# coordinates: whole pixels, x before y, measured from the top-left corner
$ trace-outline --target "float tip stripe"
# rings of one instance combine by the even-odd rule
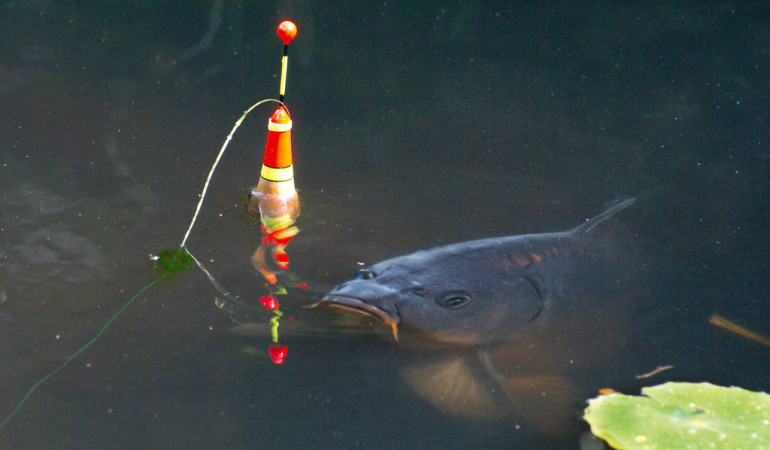
[[[262,167],[260,176],[267,181],[277,182],[288,181],[293,180],[293,165],[286,168],[274,168],[264,165]]]
[[[280,83],[279,100],[283,102],[285,93],[286,82],[287,74],[288,58],[287,53],[288,46],[284,46],[284,55],[282,58],[282,70],[281,72]]]
[[[297,36],[297,27],[292,21],[283,21],[278,25],[277,34],[284,44],[280,82],[279,99],[282,103],[284,100],[287,74],[288,58],[288,44]]]

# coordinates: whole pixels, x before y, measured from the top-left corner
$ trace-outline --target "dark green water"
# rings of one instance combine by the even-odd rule
[[[273,28],[288,16],[297,22],[300,36],[291,44],[287,100],[292,114],[296,180],[302,203],[301,232],[288,247],[294,270],[319,295],[366,264],[432,246],[482,237],[568,229],[601,210],[605,202],[625,195],[640,198],[625,217],[654,258],[658,323],[642,332],[638,347],[601,363],[596,372],[617,374],[618,386],[636,393],[642,383],[626,378],[620,367],[676,366],[646,384],[674,380],[703,381],[768,391],[770,349],[706,325],[714,312],[770,336],[768,297],[770,202],[770,101],[770,9],[762,2],[583,3],[438,2],[295,2],[288,6],[224,0],[220,16],[223,23],[206,50],[188,57],[209,26],[209,2],[135,2],[109,7],[100,2],[4,1],[0,7],[0,416],[4,417],[33,383],[88,341],[127,299],[158,275],[147,255],[180,244],[209,168],[234,121],[256,100],[277,95],[281,44]],[[173,275],[138,299],[90,349],[39,389],[0,434],[1,448],[575,448],[580,430],[557,437],[545,436],[515,419],[470,421],[443,414],[409,391],[398,372],[421,357],[376,336],[338,333],[326,313],[301,309],[311,294],[281,298],[283,312],[298,321],[298,332],[281,335],[290,350],[284,366],[275,366],[264,356],[270,337],[232,335],[233,321],[213,302],[218,294],[199,270]],[[216,174],[189,246],[227,289],[253,305],[256,322],[266,323],[272,314],[255,305],[267,291],[248,263],[259,237],[259,227],[243,212],[248,190],[257,183],[270,107],[256,110],[238,131]],[[309,336],[302,326],[326,330]]]

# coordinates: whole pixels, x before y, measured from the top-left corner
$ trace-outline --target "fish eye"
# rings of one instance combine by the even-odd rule
[[[451,292],[446,294],[437,301],[438,304],[443,307],[449,309],[456,309],[467,305],[471,303],[472,299],[467,293],[463,292]]]
[[[363,269],[356,271],[354,275],[354,279],[361,279],[368,280],[376,277],[376,273],[370,270],[366,269]]]

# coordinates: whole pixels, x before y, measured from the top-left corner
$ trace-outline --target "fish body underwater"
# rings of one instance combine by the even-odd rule
[[[354,278],[334,288],[315,305],[370,315],[389,327],[397,341],[404,345],[429,350],[416,366],[402,369],[402,376],[415,391],[439,409],[458,417],[495,417],[505,414],[514,414],[541,431],[559,434],[576,415],[581,392],[571,375],[594,368],[625,343],[634,327],[628,325],[648,308],[648,263],[626,233],[608,219],[634,202],[628,198],[569,231],[484,239],[449,245],[390,259],[357,272]]]

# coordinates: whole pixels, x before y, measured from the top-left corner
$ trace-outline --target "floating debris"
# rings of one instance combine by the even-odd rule
[[[709,319],[709,323],[746,338],[770,347],[770,339],[735,323],[717,314],[713,314]]]
[[[663,366],[659,366],[647,373],[641,375],[637,375],[636,378],[639,379],[649,378],[662,372],[674,368],[674,366],[670,365],[667,365]]]

